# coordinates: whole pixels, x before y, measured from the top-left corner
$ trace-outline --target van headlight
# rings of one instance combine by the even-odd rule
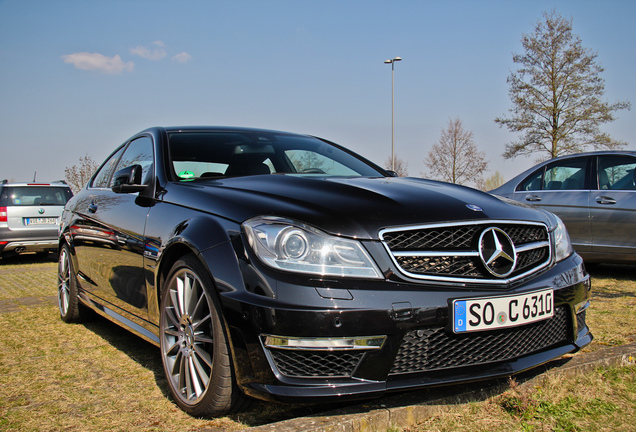
[[[301,223],[278,217],[257,217],[243,223],[243,227],[247,237],[249,245],[261,261],[273,268],[286,271],[326,276],[368,278],[379,279],[383,277],[377,266],[367,252],[358,241],[333,236]]]

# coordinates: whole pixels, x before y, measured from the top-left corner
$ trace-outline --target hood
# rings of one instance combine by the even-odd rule
[[[172,183],[167,186],[164,200],[231,219],[239,223],[256,216],[276,216],[289,218],[306,223],[333,234],[356,238],[377,239],[379,230],[389,227],[488,219],[525,220],[547,222],[545,215],[540,210],[513,205],[491,195],[466,187],[440,182],[415,178],[313,177],[286,175],[259,175],[254,176]]]

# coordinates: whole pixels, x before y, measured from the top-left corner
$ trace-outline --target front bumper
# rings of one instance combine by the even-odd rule
[[[259,277],[249,281],[250,292],[234,291],[223,295],[224,313],[229,328],[238,383],[246,394],[267,400],[321,402],[336,398],[362,398],[375,397],[389,391],[473,381],[515,374],[579,349],[591,342],[592,336],[585,322],[585,311],[589,304],[590,282],[580,257],[574,255],[539,276],[511,287],[472,287],[456,285],[414,284],[389,281],[342,281],[288,279],[274,279],[261,272],[251,271]],[[518,327],[468,334],[454,334],[450,329],[449,305],[453,298],[494,296],[538,290],[546,287],[554,288],[555,316],[551,319]],[[374,340],[383,337],[383,342],[357,348],[342,342],[356,338]],[[330,338],[330,348],[314,338]],[[281,339],[291,339],[291,344],[271,343]]]

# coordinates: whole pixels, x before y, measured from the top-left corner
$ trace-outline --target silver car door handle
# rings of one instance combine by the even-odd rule
[[[95,213],[97,210],[97,204],[94,202],[92,202],[88,207],[88,211],[91,213]]]
[[[610,197],[604,196],[597,196],[595,199],[598,204],[616,204],[616,200]]]
[[[532,194],[530,195],[526,195],[525,199],[526,201],[535,202],[541,201],[541,197],[537,195],[532,195]]]

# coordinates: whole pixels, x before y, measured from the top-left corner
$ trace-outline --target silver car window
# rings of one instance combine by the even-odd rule
[[[600,156],[598,164],[598,181],[600,190],[636,190],[636,158],[632,158],[627,156]]]
[[[581,158],[582,159],[567,160],[555,165],[549,166],[546,170],[543,181],[543,190],[580,190],[584,189],[586,175],[587,159]]]

